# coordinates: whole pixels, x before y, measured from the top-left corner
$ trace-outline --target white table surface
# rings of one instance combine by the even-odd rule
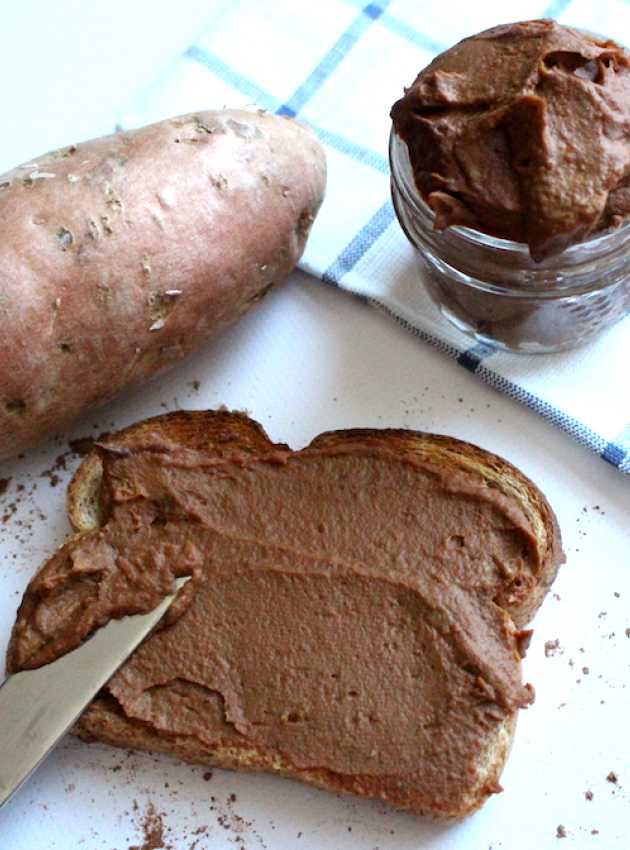
[[[630,569],[630,481],[533,414],[495,392],[372,309],[296,272],[288,283],[239,324],[173,371],[79,422],[73,430],[0,467],[0,479],[11,478],[7,492],[0,497],[0,544],[0,647],[5,647],[20,597],[32,573],[69,531],[64,511],[64,486],[80,459],[68,452],[68,438],[95,434],[165,410],[225,406],[248,410],[276,438],[299,448],[321,430],[353,426],[397,426],[446,433],[478,443],[518,464],[545,492],[559,516],[568,560],[534,623],[535,633],[525,664],[525,676],[538,690],[535,705],[521,715],[514,746],[502,779],[505,790],[465,823],[441,826],[390,811],[377,803],[341,799],[279,778],[214,772],[168,760],[65,739],[39,772],[0,813],[0,850],[171,848],[197,850],[233,848],[375,850],[543,850],[551,847],[626,850],[630,845]],[[209,4],[200,1],[89,3],[72,0],[23,0],[1,6],[3,44],[0,59],[4,111],[0,171],[53,147],[108,131],[133,98],[202,28]],[[545,641],[560,640],[556,653],[545,656]],[[555,837],[558,825],[566,827],[566,838]],[[611,770],[619,776],[616,784],[606,779]]]

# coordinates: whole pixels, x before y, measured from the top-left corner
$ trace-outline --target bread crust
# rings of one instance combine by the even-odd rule
[[[498,491],[525,515],[535,532],[539,558],[535,581],[502,606],[518,626],[524,625],[539,605],[563,558],[557,521],[544,496],[531,481],[507,461],[476,446],[448,437],[398,429],[354,429],[323,433],[314,439],[307,450],[356,447],[390,452],[397,457],[421,458],[424,465],[439,470],[466,474]],[[125,714],[113,696],[104,692],[90,704],[72,731],[85,740],[99,740],[115,746],[168,754],[193,763],[238,770],[270,772],[298,779],[337,793],[379,796],[387,802],[387,794],[377,786],[371,787],[369,778],[339,775],[324,769],[298,769],[282,754],[254,746],[219,745],[211,747],[195,737],[166,733]],[[136,423],[107,439],[119,449],[151,444],[154,439],[189,449],[199,450],[229,459],[235,451],[256,456],[288,450],[288,446],[271,441],[260,425],[242,413],[223,411],[178,411]],[[429,810],[411,794],[388,801],[398,807],[442,821],[464,817],[479,808],[491,793],[500,790],[499,779],[513,740],[517,714],[516,710],[486,733],[485,747],[464,795]],[[83,460],[68,489],[68,513],[77,537],[94,531],[107,520],[107,506],[101,502],[102,465],[98,447]]]
[[[166,755],[190,763],[215,768],[247,772],[270,773],[292,779],[298,779],[323,790],[343,795],[379,797],[385,802],[390,802],[385,794],[376,794],[358,777],[345,777],[325,769],[300,769],[277,752],[267,752],[257,747],[209,747],[202,742],[191,737],[161,733],[137,720],[127,717],[118,709],[116,701],[110,696],[96,697],[70,731],[87,743],[100,742],[116,747]],[[404,804],[398,797],[395,802],[396,808],[437,821],[453,821],[468,816],[481,807],[489,795],[501,789],[498,781],[512,745],[517,719],[515,713],[497,726],[487,746],[485,763],[478,765],[477,774],[465,798],[457,800],[449,809],[424,808],[411,797]]]

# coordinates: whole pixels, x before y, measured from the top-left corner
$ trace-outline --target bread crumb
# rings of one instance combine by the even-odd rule
[[[545,657],[553,656],[560,646],[560,642],[559,639],[555,639],[546,641],[544,645],[544,651]]]
[[[613,784],[617,784],[618,782],[618,778],[617,774],[613,771],[610,771],[606,778],[607,781]]]
[[[168,843],[167,845],[165,838],[165,825],[161,814],[157,812],[154,805],[150,802],[147,807],[140,825],[143,832],[144,841],[142,845],[133,845],[128,850],[172,850],[174,844]],[[134,800],[134,811],[138,811],[138,805],[136,800]]]
[[[94,438],[90,437],[80,437],[68,441],[69,449],[75,454],[79,456],[84,456],[90,453],[94,447]]]
[[[557,827],[556,832],[556,837],[559,838],[563,838],[567,837],[567,832],[565,826],[561,824],[560,823]]]

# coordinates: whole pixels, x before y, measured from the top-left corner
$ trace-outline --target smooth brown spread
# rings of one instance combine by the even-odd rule
[[[115,616],[152,607],[169,590],[173,575],[193,574],[166,625],[146,641],[107,686],[119,712],[158,732],[192,737],[207,747],[258,748],[303,771],[324,771],[340,789],[381,796],[398,805],[448,810],[448,802],[474,783],[489,736],[532,700],[532,688],[521,681],[518,631],[499,602],[512,603],[534,583],[542,556],[529,521],[516,503],[472,473],[449,471],[427,459],[389,452],[383,443],[352,438],[336,446],[323,443],[296,453],[276,449],[259,457],[235,452],[221,459],[163,443],[158,436],[143,448],[117,447],[114,437],[103,451],[107,520],[101,529],[83,535],[62,548],[32,582],[20,609],[9,654],[10,670],[38,666],[73,648],[96,627]]]
[[[545,19],[499,26],[462,41],[430,62],[391,110],[394,128],[407,145],[417,187],[435,214],[435,229],[462,224],[492,235],[528,244],[532,258],[540,260],[628,218],[630,211],[630,54],[615,42],[592,37]]]

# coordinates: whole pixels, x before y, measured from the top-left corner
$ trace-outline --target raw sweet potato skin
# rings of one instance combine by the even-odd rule
[[[55,151],[0,177],[0,461],[66,426],[79,415],[178,360],[240,316],[291,271],[300,256],[325,189],[325,160],[322,148],[310,132],[289,119],[253,112],[226,110],[184,116]]]

